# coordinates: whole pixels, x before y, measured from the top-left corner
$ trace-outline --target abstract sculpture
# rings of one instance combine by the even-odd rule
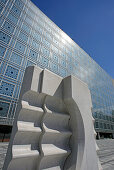
[[[93,120],[91,110],[92,106],[90,92],[86,84],[80,80],[73,76],[69,76],[65,78],[63,78],[47,70],[43,70],[38,67],[31,66],[26,69],[24,78],[19,101],[15,118],[11,137],[6,158],[4,165],[3,170],[64,170],[96,170],[100,169],[97,155],[96,150],[95,133],[93,124],[94,118]]]

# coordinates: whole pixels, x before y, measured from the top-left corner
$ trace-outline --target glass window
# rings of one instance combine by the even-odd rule
[[[3,7],[0,5],[0,12],[2,12]]]
[[[54,46],[52,46],[52,50],[56,53],[58,53],[58,48],[57,48]]]
[[[31,29],[28,25],[24,24],[23,23],[22,28],[23,30],[29,34],[30,33],[30,29]]]
[[[41,41],[41,37],[39,33],[38,32],[34,32],[33,34],[33,38],[37,40],[35,41]]]
[[[29,57],[34,60],[37,60],[38,53],[34,52],[36,51],[30,50]]]
[[[57,45],[60,43],[55,39],[53,37],[53,42]]]
[[[28,66],[32,66],[37,65],[35,63],[28,60],[27,63],[27,68]]]
[[[32,42],[32,47],[38,50],[40,46],[34,39]]]
[[[8,112],[10,104],[11,103],[7,103],[0,101],[0,116],[5,117],[7,117]]]
[[[107,126],[105,122],[104,125],[104,129],[107,129]]]
[[[8,18],[12,23],[17,24],[18,20],[17,18],[10,13],[9,14],[7,18]]]
[[[73,70],[73,66],[72,65],[68,63],[67,67],[68,69],[68,71],[72,72]]]
[[[49,60],[43,57],[41,57],[41,61],[40,59],[41,64],[47,68],[48,66]]]
[[[11,10],[11,12],[12,12],[19,17],[21,13],[21,11],[15,6],[13,6]]]
[[[15,3],[22,11],[24,4],[21,0],[15,0]]]
[[[32,19],[31,19],[28,17],[26,17],[25,21],[30,25],[32,25],[32,21],[33,23]]]
[[[99,128],[99,123],[95,121],[95,128]]]
[[[8,65],[6,70],[5,75],[11,78],[16,79],[17,79],[18,73],[19,71],[15,68]]]
[[[51,62],[50,61],[50,65],[51,71],[52,71],[56,73],[58,72],[58,65]]]
[[[39,32],[41,35],[42,31],[42,28],[36,23],[34,27],[35,27],[35,30]]]
[[[45,39],[43,39],[43,44],[49,48],[50,48],[50,42]]]
[[[42,47],[42,49],[41,49],[43,54],[47,56],[49,56],[49,50],[45,49],[47,48]]]
[[[111,130],[113,130],[113,125],[111,125]]]
[[[19,42],[17,40],[15,47],[16,49],[24,53],[25,49],[25,46]]]
[[[52,59],[56,62],[58,62],[58,56],[56,54],[52,54]]]
[[[4,5],[7,1],[8,0],[1,0],[2,3],[3,1]]]
[[[12,84],[10,84],[6,82],[2,82],[0,88],[0,93],[4,95],[11,96],[13,95],[14,85]]]
[[[60,67],[59,70],[61,76],[64,77],[66,76],[66,70]]]
[[[66,67],[66,61],[62,59],[60,59],[60,62],[61,66]]]
[[[12,25],[5,21],[4,25],[3,26],[6,30],[12,33],[13,33],[14,29],[14,27]]]
[[[8,44],[10,40],[10,37],[4,33],[0,31],[0,40]]]
[[[17,54],[13,52],[10,58],[10,62],[11,61],[19,65],[21,65],[22,59],[22,57]]]
[[[108,129],[110,129],[110,125],[108,123],[107,125]]]
[[[65,53],[60,51],[60,54],[63,59],[66,59],[66,54]]]
[[[23,40],[25,42],[27,42],[28,38],[28,36],[21,32],[19,34],[19,39],[20,37],[22,41]]]
[[[100,122],[100,123],[100,127],[102,130],[103,126],[102,122]]]
[[[0,46],[0,57],[3,57],[6,49],[5,47]]]
[[[48,39],[52,40],[52,36],[47,32],[44,32],[44,34]]]

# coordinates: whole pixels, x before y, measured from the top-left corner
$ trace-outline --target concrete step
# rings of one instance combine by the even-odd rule
[[[69,151],[59,148],[52,144],[42,144],[42,148],[44,155],[44,156],[48,156],[61,155],[65,155],[65,156],[69,154],[70,153],[70,149]]]
[[[12,149],[13,157],[14,158],[22,158],[27,157],[25,158],[30,157],[39,156],[39,154],[38,150],[31,150],[31,145],[13,145]]]
[[[47,128],[45,124],[43,122],[43,126],[45,130],[45,133],[47,133],[51,135],[59,135],[57,134],[64,136],[70,137],[72,134],[70,131],[60,131],[48,128]]]
[[[33,122],[27,122],[21,121],[17,121],[18,131],[19,131],[23,132],[21,131],[26,132],[26,131],[33,132],[37,132],[35,133],[41,132],[41,128],[39,127],[35,127]]]

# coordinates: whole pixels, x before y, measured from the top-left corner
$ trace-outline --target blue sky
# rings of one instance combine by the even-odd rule
[[[104,69],[113,79],[114,77],[114,0],[32,0],[32,2],[36,4],[47,16],[65,32],[82,48]]]

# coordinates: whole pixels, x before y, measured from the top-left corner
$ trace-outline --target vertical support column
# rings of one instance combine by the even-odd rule
[[[97,133],[99,141],[100,139],[100,135],[98,131]]]

